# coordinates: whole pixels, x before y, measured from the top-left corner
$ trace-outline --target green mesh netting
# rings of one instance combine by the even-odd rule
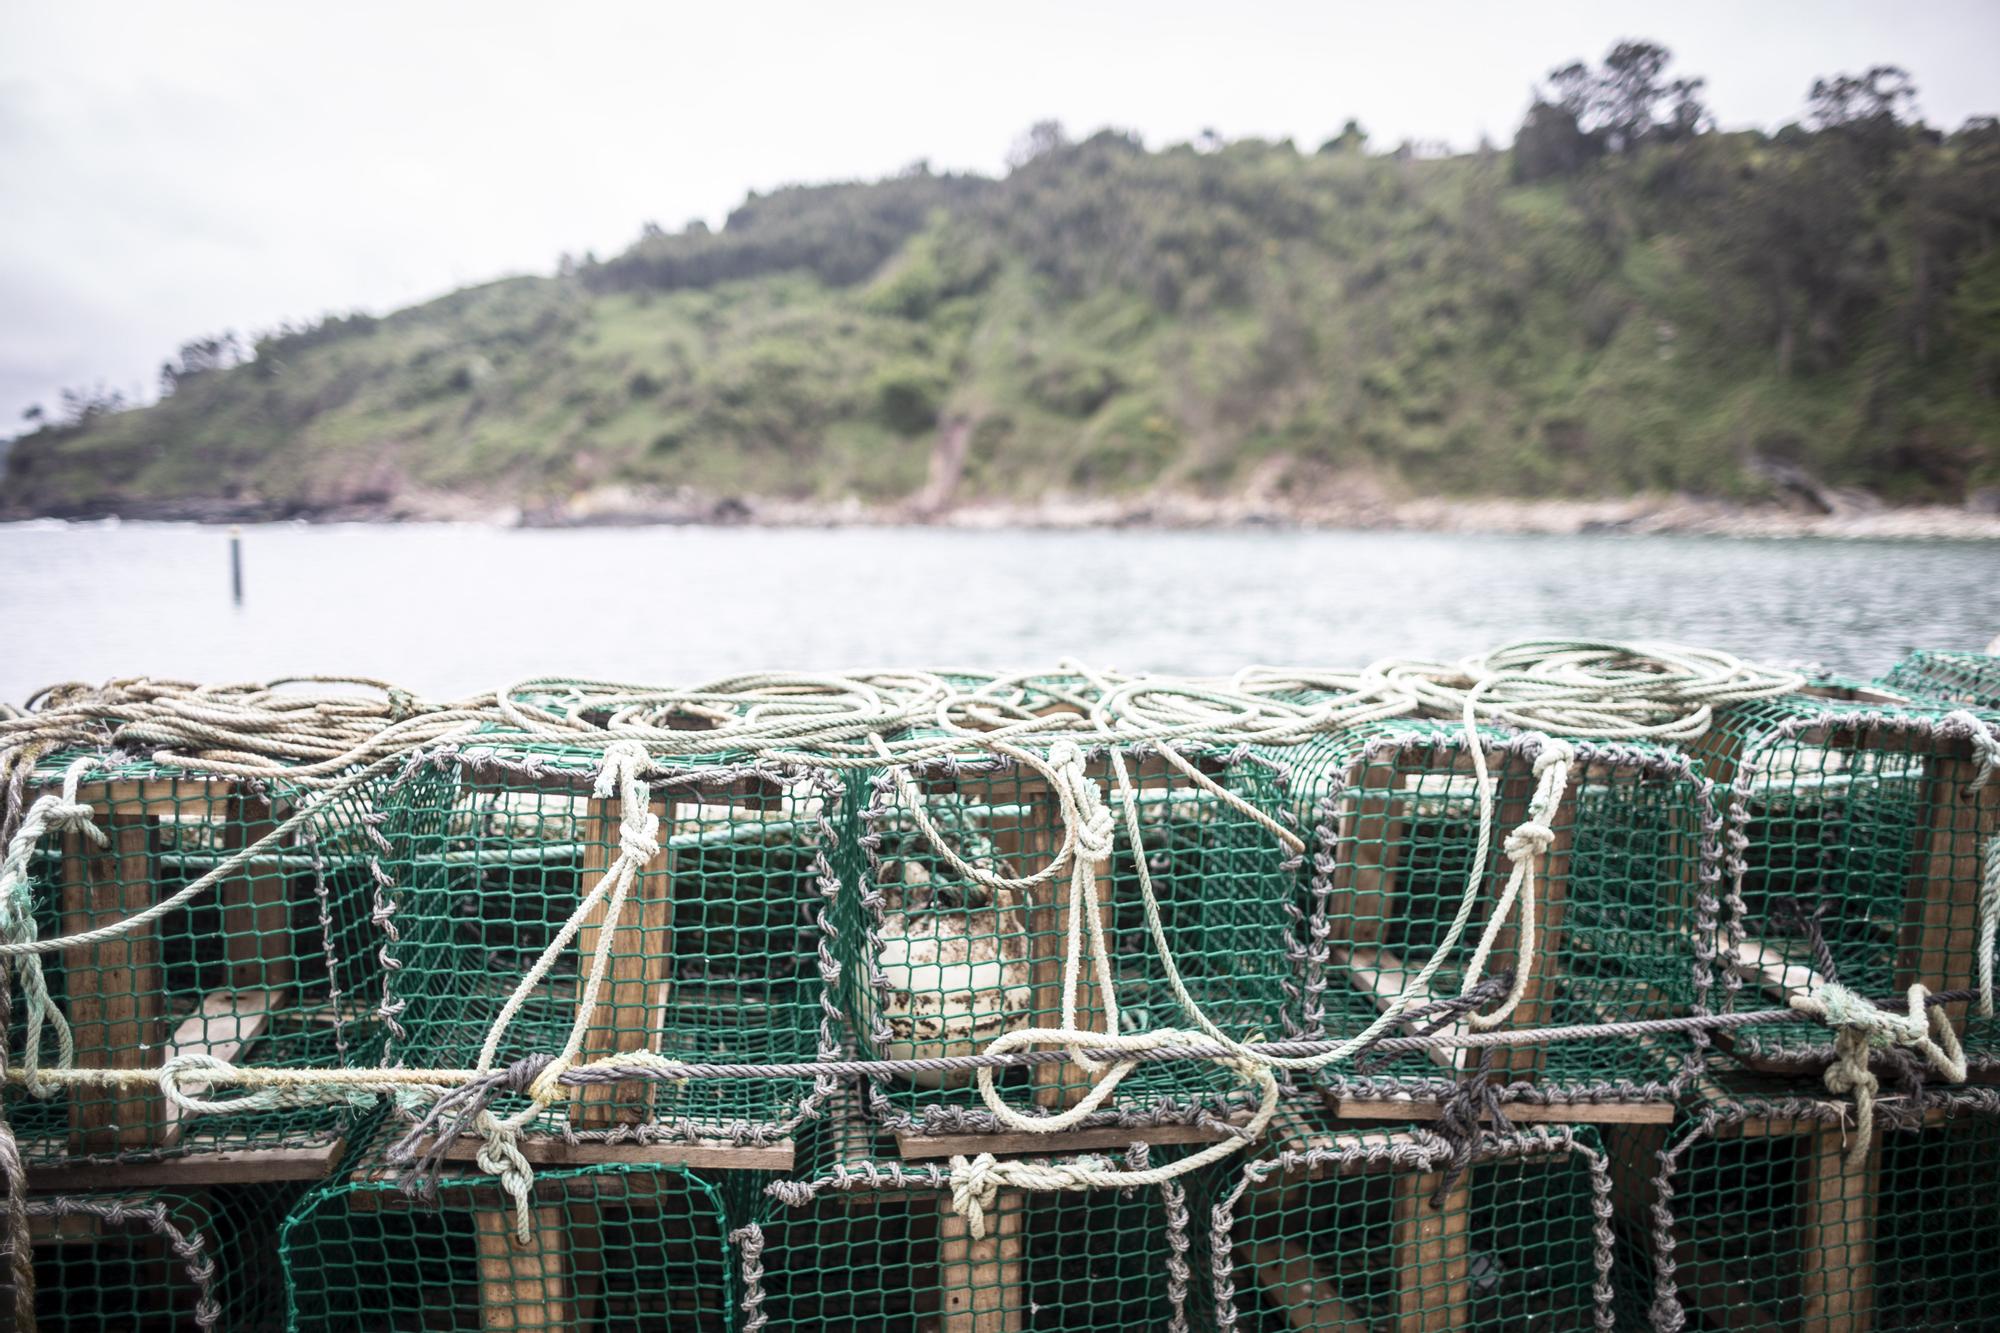
[[[1880,678],[1879,684],[1923,702],[1952,706],[1968,706],[1991,710],[2000,709],[2000,656],[1970,652],[1935,650],[1919,650],[1911,653]]]
[[[36,1324],[43,1333],[168,1333],[173,1330],[210,1329],[223,1333],[269,1333],[282,1327],[283,1294],[271,1241],[276,1227],[300,1187],[245,1186],[186,1191],[123,1190],[35,1196],[27,1204],[32,1241]],[[0,1310],[12,1311],[10,1293],[0,1303]]]
[[[643,1049],[678,1059],[766,1063],[808,1061],[833,1050],[819,969],[820,916],[831,888],[820,872],[839,789],[809,773],[771,770],[760,776],[709,764],[653,783],[661,849],[641,875],[614,931],[606,980],[578,1060]],[[390,796],[383,828],[395,939],[388,943],[392,1057],[412,1066],[453,1068],[473,1065],[504,1004],[614,858],[620,843],[618,804],[590,794],[601,755],[542,746],[448,757],[414,771]],[[802,1079],[753,1078],[614,1084],[552,1108],[529,1127],[536,1133],[767,1140],[785,1133],[803,1114],[813,1083]],[[497,1050],[497,1064],[561,1049],[570,1034],[600,932],[586,923],[522,1007]],[[495,1107],[504,1113],[524,1104],[513,1098]]]
[[[177,1055],[204,1054],[253,1067],[361,1067],[376,1063],[380,1048],[372,1016],[379,976],[377,932],[370,918],[371,883],[360,820],[371,792],[361,788],[322,806],[293,837],[211,891],[127,934],[39,955],[50,998],[68,1021],[81,1068],[156,1068]],[[78,794],[93,807],[108,844],[100,849],[77,833],[47,834],[30,863],[29,903],[39,938],[71,935],[120,920],[169,896],[261,837],[298,806],[300,792],[274,784],[259,792],[149,764],[134,764],[92,774]],[[318,1107],[211,1116],[182,1115],[153,1088],[59,1091],[41,1098],[10,1085],[6,1111],[28,1162],[167,1156],[245,1147],[333,1148],[353,1117],[345,1109]],[[7,1034],[15,1067],[24,1065],[30,1006],[17,998]],[[36,771],[33,785],[57,788],[67,758],[58,756]],[[42,1058],[53,1066],[58,1051],[52,1025],[42,1031]]]
[[[1424,1330],[1588,1330],[1610,1313],[1609,1232],[1600,1232],[1599,1189],[1605,1182],[1600,1142],[1588,1127],[1541,1127],[1481,1136],[1459,1169],[1453,1146],[1425,1127],[1354,1128],[1335,1125],[1317,1107],[1295,1104],[1281,1114],[1265,1151],[1219,1184],[1223,1191],[1211,1205],[1209,1284],[1215,1322],[1251,1333],[1316,1329],[1417,1333]]]
[[[1724,709],[1698,749],[1712,774],[1731,783],[1732,885],[1738,892],[1733,990],[1725,1007],[1755,1009],[1782,1006],[1791,995],[1833,982],[1878,1000],[1895,1001],[1916,981],[1936,992],[1969,989],[1977,978],[1980,890],[1989,840],[2000,835],[2000,783],[1972,791],[1978,769],[1965,737],[1941,710],[1797,697]],[[1825,1026],[1804,1022],[1743,1028],[1719,1038],[1746,1063],[1769,1072],[1810,1072],[1829,1057],[1831,1038]],[[1992,1017],[1965,1017],[1967,1005],[1953,1005],[1973,1061],[1990,1066],[2000,1045],[2000,1027]]]
[[[1685,1108],[1679,1123],[1611,1135],[1621,1246],[1618,1282],[1623,1320],[1633,1327],[1934,1330],[1993,1328],[2000,1283],[2000,1099],[1992,1092],[1930,1091],[1918,1102],[1877,1114],[1877,1137],[1863,1161],[1851,1161],[1852,1108],[1764,1083],[1749,1095],[1725,1077]]]
[[[850,886],[837,919],[849,1025],[865,1055],[882,1058],[971,1054],[1012,1028],[1059,1025],[1070,873],[1023,889],[990,887],[963,873],[921,834],[905,797],[886,772],[855,776],[839,877]],[[1257,820],[1142,751],[1127,751],[1143,846],[1133,847],[1106,753],[1093,753],[1089,771],[1105,782],[1117,833],[1111,860],[1097,878],[1105,942],[1113,960],[1120,1030],[1129,1034],[1194,1025],[1173,992],[1146,922],[1137,858],[1144,856],[1167,942],[1190,994],[1215,1025],[1236,1039],[1297,1033],[1296,933],[1301,903],[1296,858]],[[1061,811],[1036,772],[1009,759],[917,765],[924,811],[960,860],[990,875],[1021,879],[1046,867],[1062,839]],[[1248,1102],[1241,1078],[1209,1063],[1144,1064],[1121,1084],[1102,1120],[1123,1114],[1178,1121]],[[874,1079],[872,1110],[900,1125],[991,1127],[968,1074]],[[998,1081],[1017,1110],[1061,1110],[1082,1097],[1092,1077],[1069,1065],[1005,1070]],[[1283,771],[1255,757],[1195,755],[1219,785],[1260,811],[1281,811]],[[1080,1026],[1104,1030],[1103,997],[1086,960],[1076,1008]]]
[[[530,1211],[530,1241],[519,1243],[514,1206],[493,1180],[474,1169],[444,1176],[432,1198],[412,1197],[384,1167],[378,1141],[345,1165],[340,1176],[309,1192],[285,1218],[278,1236],[289,1328],[300,1333],[448,1333],[452,1330],[667,1330],[709,1333],[734,1328],[735,1279],[729,1248],[725,1189],[685,1168],[612,1165],[538,1171]]]
[[[1473,870],[1480,875],[1475,911],[1458,943],[1412,1005],[1458,996],[1471,957],[1511,868],[1502,844],[1506,833],[1526,819],[1534,758],[1498,735],[1487,737],[1498,830],[1483,868],[1473,864],[1478,834],[1477,784],[1457,726],[1397,721],[1337,733],[1294,751],[1295,799],[1315,837],[1307,994],[1320,1030],[1335,1037],[1357,1034],[1406,991],[1444,940]],[[1713,809],[1699,773],[1679,757],[1650,746],[1579,745],[1569,792],[1550,822],[1555,844],[1538,877],[1537,933],[1525,997],[1509,1023],[1526,1027],[1672,1015],[1706,1003],[1708,977],[1695,948],[1706,921],[1712,934],[1719,860]],[[1685,1035],[1637,1041],[1599,1040],[1502,1051],[1493,1058],[1498,1081],[1657,1093],[1679,1075],[1693,1048]],[[1476,1055],[1441,1050],[1331,1066],[1319,1076],[1329,1088],[1364,1095],[1449,1083],[1479,1068]],[[1486,976],[1523,965],[1517,924],[1500,935]]]
[[[945,1163],[904,1162],[878,1126],[857,1115],[841,1115],[815,1125],[798,1175],[812,1187],[794,1199],[772,1199],[759,1218],[757,1246],[747,1248],[746,1313],[755,1312],[766,1332],[900,1330],[904,1333],[1020,1333],[1025,1330],[1137,1333],[1176,1327],[1176,1316],[1208,1328],[1203,1312],[1193,1309],[1188,1255],[1193,1242],[1185,1179],[1159,1187],[1050,1193],[1003,1190],[984,1214],[984,1235],[977,1236],[954,1210]],[[1156,1149],[1141,1161],[1168,1163],[1179,1149]]]

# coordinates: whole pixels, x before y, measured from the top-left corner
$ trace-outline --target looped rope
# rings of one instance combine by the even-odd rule
[[[1835,1028],[1835,1060],[1825,1072],[1824,1085],[1835,1095],[1853,1094],[1857,1129],[1846,1159],[1851,1170],[1864,1164],[1873,1140],[1875,1099],[1880,1082],[1870,1067],[1870,1053],[1877,1049],[1904,1048],[1920,1056],[1949,1083],[1965,1083],[1969,1069],[1956,1031],[1944,1007],[1929,1005],[1929,990],[1919,982],[1907,990],[1908,1014],[1896,1014],[1834,982],[1812,993],[1792,995],[1788,1007]]]
[[[953,1211],[965,1219],[969,1235],[976,1239],[986,1235],[986,1216],[997,1204],[1003,1173],[998,1159],[992,1153],[981,1153],[971,1158],[957,1154],[950,1158],[950,1195]]]
[[[1575,760],[1575,747],[1567,741],[1532,733],[1523,739],[1540,745],[1532,769],[1537,782],[1528,804],[1528,818],[1505,836],[1501,847],[1510,864],[1509,875],[1466,970],[1460,994],[1468,992],[1480,982],[1497,942],[1518,900],[1519,922],[1513,983],[1497,1009],[1468,1015],[1467,1026],[1476,1032],[1496,1028],[1515,1012],[1524,997],[1535,954],[1537,868],[1557,840],[1552,824],[1566,792]],[[1479,772],[1483,835],[1489,821],[1490,787],[1480,757]],[[1482,848],[1473,873],[1478,874],[1484,860]]]
[[[1436,1132],[1451,1146],[1452,1156],[1429,1202],[1432,1209],[1438,1212],[1473,1163],[1482,1135],[1481,1118],[1491,1118],[1494,1133],[1510,1132],[1513,1128],[1494,1079],[1496,1072],[1493,1049],[1483,1048],[1471,1076],[1455,1085],[1452,1091],[1440,1101]]]
[[[2000,739],[1983,719],[1971,711],[1961,709],[1948,713],[1943,721],[1963,728],[1972,747],[1978,770],[1973,780],[1966,785],[1967,794],[1977,793],[1985,787],[2000,770]]]
[[[60,791],[39,797],[28,809],[0,861],[0,941],[24,945],[37,941],[38,935],[30,889],[29,863],[40,840],[46,832],[71,833],[102,849],[109,846],[109,837],[94,823],[94,807],[78,799],[81,780],[97,763],[93,758],[81,758],[66,767]],[[25,1007],[25,1029],[21,1065],[25,1086],[31,1095],[42,1098],[52,1097],[57,1090],[41,1078],[44,1027],[52,1032],[56,1041],[55,1068],[72,1068],[74,1061],[74,1040],[66,1018],[49,993],[39,952],[22,953],[19,974]]]
[[[488,1113],[492,1102],[505,1093],[525,1095],[554,1059],[551,1054],[537,1053],[435,1096],[419,1119],[385,1153],[385,1161],[405,1172],[400,1184],[408,1195],[433,1199],[439,1177],[457,1138],[469,1132],[481,1133],[488,1147],[500,1152],[498,1141],[506,1135],[505,1127]]]

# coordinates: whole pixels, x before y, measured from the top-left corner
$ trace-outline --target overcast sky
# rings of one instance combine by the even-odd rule
[[[1214,128],[1228,137],[1289,137],[1310,148],[1355,115],[1376,141],[1506,142],[1545,70],[1633,35],[1664,41],[1685,73],[1707,76],[1709,102],[1724,126],[1774,126],[1796,116],[1815,75],[1893,62],[1914,73],[1925,117],[1946,128],[2000,109],[2000,3],[1940,3],[1370,3],[866,5],[374,4],[13,4],[0,11],[0,434],[62,386],[97,382],[149,394],[161,359],[190,335],[255,330],[333,309],[385,310],[504,272],[550,272],[561,253],[621,249],[650,218],[672,229],[697,216],[715,224],[748,190],[797,181],[880,176],[922,157],[938,168],[998,172],[1009,144],[1030,121],[1055,116],[1076,133],[1115,124],[1158,146]]]

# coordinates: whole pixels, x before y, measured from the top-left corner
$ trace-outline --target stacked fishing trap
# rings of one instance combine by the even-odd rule
[[[143,679],[57,688],[0,715],[0,1024],[5,1024],[1,1327],[54,1329],[1017,1330],[1908,1329],[1993,1327],[2000,1249],[2000,1028],[1991,999],[2000,899],[2000,664],[1972,653],[1916,653],[1875,684],[1823,679],[1670,646],[1528,642],[1454,664],[1392,660],[1357,671],[1249,669],[1225,680],[1127,676],[1071,664],[1035,673],[758,674],[677,689],[549,679],[444,704],[362,680],[205,687]]]

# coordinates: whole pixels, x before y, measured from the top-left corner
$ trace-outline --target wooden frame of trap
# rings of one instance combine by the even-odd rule
[[[277,857],[255,860],[218,886],[227,984],[209,992],[169,1029],[168,970],[158,921],[119,935],[62,949],[64,1006],[80,1055],[102,1059],[95,1067],[125,1070],[158,1068],[179,1055],[197,1052],[232,1061],[254,1052],[275,1016],[294,1003],[296,977],[294,907],[283,862]],[[333,1135],[308,1143],[192,1150],[184,1144],[185,1122],[156,1086],[130,1085],[107,1089],[76,1086],[67,1092],[69,1128],[60,1148],[22,1142],[31,1189],[68,1191],[105,1187],[179,1187],[319,1179],[330,1169],[344,1147],[344,1137]],[[187,806],[226,813],[209,824],[220,833],[222,855],[253,844],[274,830],[285,814],[251,784],[194,775],[103,779],[79,784],[78,799],[93,806],[93,821],[107,839],[103,848],[76,831],[61,835],[59,888],[62,934],[77,935],[129,917],[154,904],[157,825],[179,820]],[[355,1022],[363,1016],[327,1007],[308,1016],[314,1022]]]
[[[2000,836],[2000,780],[1974,790],[1979,767],[1970,739],[1940,736],[1935,729],[1943,710],[1927,709],[1911,714],[1929,726],[1898,725],[1893,714],[1855,712],[1851,706],[1909,707],[1897,696],[1859,687],[1824,686],[1808,692],[1832,705],[1814,717],[1808,710],[1781,743],[1809,751],[1894,755],[1924,762],[1925,819],[1916,831],[1895,946],[1894,993],[1900,995],[1918,981],[1937,993],[1976,987],[1980,868],[1984,840]],[[1721,959],[1769,1003],[1785,1004],[1795,995],[1816,990],[1827,981],[1811,965],[1787,961],[1784,951],[1746,932]],[[1738,783],[1745,747],[1718,729],[1690,747],[1719,786],[1727,786],[1747,822],[1750,796]],[[1800,1056],[1759,1052],[1725,1030],[1716,1040],[1746,1067],[1769,1073],[1797,1074],[1814,1072],[1831,1060],[1831,1035],[1823,1050]],[[1969,1049],[1967,1054],[1981,1078],[2000,1076],[2000,1053]],[[1960,1003],[1948,1007],[1963,1037],[1970,1007]]]
[[[1390,732],[1365,742],[1338,793],[1320,809],[1319,862],[1331,870],[1315,880],[1311,930],[1315,941],[1324,940],[1323,963],[1306,982],[1309,997],[1344,986],[1359,994],[1379,1013],[1400,1000],[1417,1010],[1442,997],[1426,989],[1412,993],[1419,966],[1384,943],[1398,908],[1410,827],[1426,802],[1476,801],[1476,795],[1453,791],[1474,777],[1473,761],[1455,731]],[[1548,823],[1554,836],[1536,874],[1537,928],[1522,999],[1505,1027],[1523,1030],[1553,1024],[1562,990],[1566,916],[1580,792],[1586,783],[1635,782],[1664,775],[1579,743],[1568,787]],[[1500,737],[1483,737],[1494,795],[1492,837],[1486,879],[1497,889],[1510,871],[1503,847],[1507,835],[1528,820],[1537,781],[1532,760]],[[1561,1104],[1510,1103],[1508,1115],[1523,1122],[1612,1123],[1671,1119],[1670,1098],[1655,1093]],[[1388,1097],[1355,1091],[1339,1080],[1324,1089],[1328,1107],[1343,1121],[1436,1119],[1436,1092],[1421,1088]],[[1495,1047],[1491,1067],[1497,1085],[1537,1083],[1546,1079],[1546,1047],[1525,1045]],[[1703,856],[1699,827],[1674,831],[1683,871],[1676,910],[1697,916]],[[1440,1080],[1455,1084],[1473,1077],[1477,1056],[1463,1047],[1426,1050]],[[1688,1057],[1655,1041],[1642,1054],[1673,1087],[1684,1078]],[[1520,959],[1519,911],[1498,934],[1489,973]],[[1648,1017],[1672,1013],[1684,1002],[1662,992],[1650,998]],[[1470,948],[1484,922],[1476,911],[1461,948]],[[1421,1024],[1405,1019],[1396,1030],[1414,1036]],[[1446,1035],[1463,1035],[1468,1027],[1456,1022],[1440,1030]],[[1695,959],[1691,941],[1686,956],[1692,988]],[[1396,1082],[1393,1074],[1368,1083]]]
[[[761,774],[733,774],[718,778],[702,767],[651,780],[651,812],[660,819],[659,848],[634,879],[608,945],[607,968],[592,1019],[574,1062],[578,1065],[633,1052],[660,1053],[677,1002],[673,980],[676,853],[670,836],[681,808],[723,800],[753,810],[776,808],[784,797],[779,785]],[[531,1162],[556,1166],[616,1162],[769,1170],[780,1159],[789,1164],[792,1142],[788,1132],[747,1143],[697,1137],[674,1141],[643,1142],[621,1133],[652,1122],[657,1081],[638,1079],[581,1087],[567,1107],[568,1134],[524,1133],[520,1149]],[[594,795],[596,771],[557,764],[519,765],[469,752],[459,757],[460,781],[484,795],[553,796],[578,802],[579,892],[595,882],[619,856],[621,801]],[[593,957],[601,942],[609,903],[600,902],[583,922],[572,947],[580,962]],[[476,1156],[477,1140],[467,1136],[449,1151],[454,1160]],[[821,1092],[808,1094],[799,1116],[809,1115]],[[610,1139],[605,1144],[572,1141],[577,1133]]]
[[[1063,833],[1059,798],[1040,773],[1009,759],[916,766],[917,788],[926,795],[975,796],[1014,812],[1016,818],[993,820],[987,829],[1010,876],[1019,878],[1046,866],[1061,844]],[[1042,1024],[1052,1026],[1061,1010],[1065,942],[1072,926],[1066,873],[1034,887],[1025,906],[1034,1013]],[[1033,1104],[1053,1113],[1079,1103],[1100,1078],[1062,1060],[1030,1066]],[[1187,775],[1156,754],[1127,754],[1126,765],[1133,791],[1138,795],[1184,786]],[[1076,1017],[1079,1028],[1103,1031],[1106,1015],[1088,959],[1079,972]],[[1116,903],[1113,864],[1109,858],[1096,874],[1099,924],[1108,945],[1115,948]],[[1104,786],[1121,841],[1124,836],[1124,819],[1108,758],[1091,755],[1087,770],[1091,780]],[[1118,1130],[1120,1147],[1137,1140],[1163,1144],[1192,1141],[1174,1125]],[[915,1156],[934,1155],[923,1145],[936,1135],[898,1124],[897,1137],[913,1141]],[[1226,764],[1211,753],[1184,756],[1198,770],[1213,777],[1226,770]],[[870,1108],[883,1115],[878,1089],[870,1085]],[[993,1134],[950,1135],[950,1139],[993,1141]],[[1071,1151],[1073,1145],[1040,1148],[1045,1152]],[[859,1027],[866,1022],[866,1013],[849,1017]],[[1022,1149],[970,1148],[974,1151],[1026,1151]]]
[[[1044,1163],[1072,1160],[1085,1153],[1117,1154],[1141,1141],[1149,1145],[1181,1146],[1216,1141],[1227,1132],[1214,1127],[1168,1125],[1144,1129],[1104,1128],[1049,1134],[894,1135],[894,1150],[880,1124],[864,1114],[851,1094],[843,1093],[831,1107],[825,1133],[832,1142],[834,1160],[850,1167],[845,1187],[824,1186],[809,1206],[861,1211],[898,1203],[913,1210],[935,1210],[937,1319],[936,1333],[1023,1333],[1030,1321],[1028,1214],[1030,1191],[1002,1187],[984,1214],[984,1236],[973,1236],[967,1220],[954,1209],[945,1157],[982,1153]],[[767,1248],[764,1266],[774,1263]]]
[[[1863,1166],[1850,1166],[1851,1106],[1811,1095],[1795,1084],[1752,1074],[1701,1079],[1689,1111],[1715,1113],[1712,1127],[1696,1119],[1683,1136],[1663,1126],[1619,1126],[1606,1131],[1615,1212],[1622,1226],[1651,1252],[1657,1206],[1665,1183],[1682,1168],[1665,1160],[1670,1138],[1677,1137],[1676,1154],[1704,1141],[1781,1140],[1796,1144],[1798,1319],[1789,1321],[1763,1302],[1677,1220],[1672,1227],[1674,1300],[1703,1326],[1784,1333],[1865,1333],[1876,1326],[1876,1231],[1883,1161],[1882,1134],[1908,1132],[1879,1124]],[[1916,1133],[1929,1133],[1965,1117],[2000,1115],[1988,1100],[1953,1106],[1947,1091],[1927,1105]],[[1684,1208],[1685,1188],[1668,1195],[1669,1209]],[[1801,1103],[1827,1110],[1824,1115],[1800,1114],[1790,1108]]]
[[[1269,1140],[1283,1152],[1246,1163],[1228,1208],[1233,1224],[1249,1223],[1250,1236],[1239,1243],[1216,1217],[1210,1253],[1257,1286],[1290,1328],[1335,1330],[1387,1329],[1397,1333],[1446,1333],[1465,1326],[1473,1295],[1473,1178],[1488,1164],[1502,1162],[1566,1163],[1577,1149],[1509,1150],[1501,1139],[1488,1139],[1475,1146],[1470,1165],[1453,1177],[1448,1169],[1449,1145],[1417,1127],[1346,1127],[1312,1105],[1287,1102],[1271,1124]],[[1382,1174],[1391,1178],[1389,1236],[1386,1246],[1368,1248],[1393,1275],[1392,1314],[1387,1322],[1366,1316],[1348,1303],[1311,1246],[1292,1236],[1256,1234],[1258,1218],[1284,1214],[1316,1181]],[[1392,1151],[1429,1149],[1432,1163],[1419,1169],[1396,1164]],[[1587,1208],[1576,1220],[1581,1232],[1592,1229]],[[1308,1157],[1314,1150],[1332,1155],[1317,1162]],[[1232,1287],[1227,1303],[1237,1314]]]

